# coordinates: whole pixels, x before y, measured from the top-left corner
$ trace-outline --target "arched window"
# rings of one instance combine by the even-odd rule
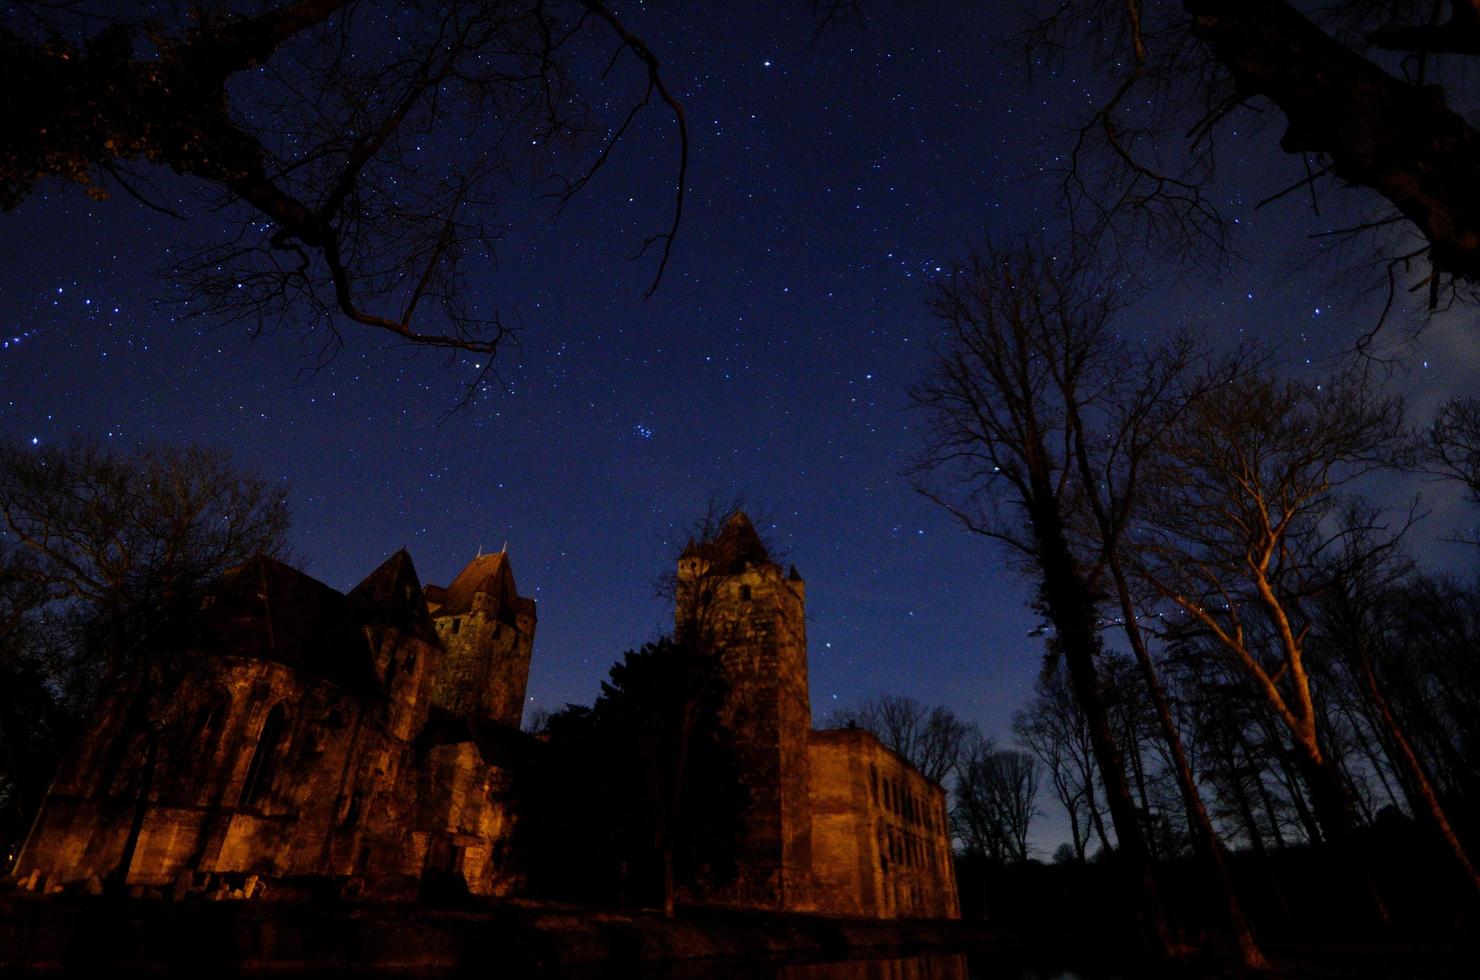
[[[197,710],[182,723],[179,730],[180,741],[170,749],[177,754],[174,767],[175,790],[187,799],[195,797],[211,780],[219,742],[231,707],[230,695],[223,690],[211,691]]]
[[[281,702],[270,710],[262,726],[254,753],[247,772],[240,799],[240,806],[256,806],[270,793],[280,755],[280,749],[286,729],[286,711]]]

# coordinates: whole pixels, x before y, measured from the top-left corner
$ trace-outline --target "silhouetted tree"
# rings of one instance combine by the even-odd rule
[[[1027,862],[1027,832],[1037,812],[1036,804],[1039,767],[1033,755],[997,749],[987,740],[978,738],[962,757],[961,772],[956,778],[955,803],[952,808],[952,827],[965,846],[967,854],[977,854],[995,862]]]
[[[1378,670],[1394,662],[1378,653],[1393,632],[1390,620],[1394,600],[1403,600],[1398,583],[1409,574],[1412,565],[1400,551],[1401,532],[1391,533],[1369,507],[1359,504],[1348,507],[1339,517],[1342,533],[1336,547],[1326,558],[1326,581],[1316,603],[1315,620],[1328,649],[1329,658],[1344,668],[1345,679],[1370,709],[1366,719],[1370,734],[1365,743],[1384,746],[1399,777],[1411,812],[1427,819],[1471,887],[1480,892],[1480,874],[1456,831],[1426,767],[1386,691],[1387,684]],[[1384,769],[1374,758],[1373,769],[1380,775]]]
[[[832,727],[856,726],[873,734],[884,745],[901,756],[922,775],[943,785],[956,769],[974,727],[955,716],[949,709],[938,705],[928,709],[914,698],[885,694],[867,700],[857,707],[835,712],[827,722]]]
[[[520,808],[515,850],[523,856],[531,890],[535,895],[604,902],[661,904],[671,910],[674,888],[721,884],[733,878],[735,848],[747,799],[729,738],[717,719],[726,690],[712,658],[697,658],[667,638],[627,653],[613,666],[593,707],[569,706],[549,717],[543,747],[526,771],[516,774],[515,794]]]
[[[1472,397],[1461,397],[1448,400],[1440,407],[1430,428],[1427,445],[1423,447],[1425,460],[1429,468],[1443,477],[1460,482],[1467,490],[1472,503],[1480,506],[1480,399]],[[1471,542],[1480,547],[1480,531],[1472,531]]]
[[[1427,288],[1431,307],[1452,287],[1472,297],[1480,276],[1480,134],[1466,117],[1475,108],[1476,92],[1467,61],[1480,51],[1480,7],[1470,0],[1445,3],[1351,1],[1297,5],[1281,0],[1071,0],[1038,5],[1028,36],[1032,62],[1071,60],[1095,95],[1070,142],[1062,191],[1083,232],[1183,256],[1225,247],[1232,224],[1213,188],[1218,149],[1259,138],[1259,116],[1285,121],[1278,146],[1304,166],[1292,166],[1290,186],[1272,197],[1337,188],[1363,188],[1385,206],[1345,232],[1385,231],[1390,304],[1398,282],[1419,261],[1428,267],[1414,277]]]
[[[925,416],[925,447],[916,463],[917,488],[952,513],[967,528],[1002,543],[1039,582],[1038,606],[1054,630],[1054,649],[1064,658],[1077,700],[1084,712],[1126,872],[1132,885],[1143,944],[1155,957],[1171,956],[1170,937],[1152,865],[1103,700],[1096,661],[1100,649],[1098,577],[1102,566],[1100,549],[1076,533],[1084,487],[1074,441],[1086,415],[1113,399],[1128,367],[1108,325],[1121,301],[1109,280],[1094,278],[1087,267],[1026,248],[1013,252],[987,249],[938,286],[931,307],[944,332],[931,371],[910,393]]]
[[[172,666],[159,656],[161,636],[198,600],[204,588],[225,571],[261,552],[283,554],[289,520],[285,488],[236,471],[224,455],[210,450],[153,447],[127,455],[79,439],[63,447],[0,446],[0,598],[7,633],[0,637],[0,666],[13,682],[16,700],[0,718],[13,757],[23,744],[32,755],[12,771],[17,804],[34,809],[62,745],[36,745],[37,735],[60,736],[90,710],[100,688],[132,691],[125,727],[146,744],[139,803],[120,867],[127,869],[145,808],[159,748],[161,706],[153,703],[159,682]]]
[[[468,0],[379,4],[364,0],[285,0],[181,8],[161,3],[14,3],[0,34],[0,102],[6,122],[0,159],[0,208],[13,209],[44,178],[59,177],[83,186],[96,199],[118,188],[158,210],[174,213],[153,181],[173,173],[204,193],[206,206],[238,221],[240,232],[177,263],[173,272],[202,310],[262,330],[284,321],[328,330],[327,350],[338,345],[341,322],[377,329],[406,342],[480,353],[484,371],[508,331],[496,310],[476,310],[464,288],[491,252],[497,226],[494,204],[501,180],[525,171],[550,181],[561,208],[592,180],[643,108],[659,102],[671,113],[679,135],[672,219],[644,242],[658,253],[657,276],[667,261],[682,210],[688,144],[682,107],[665,85],[654,53],[601,0]],[[617,119],[597,120],[573,82],[572,63],[591,56],[585,45],[610,43],[615,60],[629,54],[639,74],[627,106],[607,91]]]
[[[1015,713],[1012,728],[1014,736],[1040,759],[1047,771],[1054,793],[1070,820],[1072,854],[1076,860],[1083,863],[1091,834],[1096,834],[1103,849],[1107,852],[1112,848],[1103,825],[1100,807],[1096,801],[1093,753],[1084,716],[1075,700],[1066,675],[1061,666],[1051,672],[1041,673],[1035,686],[1034,697]]]

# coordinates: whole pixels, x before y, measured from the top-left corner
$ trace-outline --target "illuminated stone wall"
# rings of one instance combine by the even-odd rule
[[[891,918],[959,918],[959,903],[950,848],[945,791],[924,777],[863,729],[839,729],[810,733],[812,832],[817,910],[833,914]]]
[[[73,882],[94,890],[119,869],[135,820],[141,818],[134,855],[125,873],[128,888],[161,893],[337,888],[346,895],[413,898],[429,874],[478,894],[506,894],[514,884],[505,845],[512,821],[502,794],[506,775],[483,754],[503,725],[485,716],[452,714],[435,699],[445,655],[409,559],[402,551],[345,596],[272,559],[260,558],[228,574],[208,595],[180,647],[154,652],[150,671],[114,692],[59,773],[16,863],[16,877],[53,889]],[[529,615],[517,696],[521,701],[532,634],[533,602],[518,601]],[[487,663],[508,663],[498,650],[487,650]]]

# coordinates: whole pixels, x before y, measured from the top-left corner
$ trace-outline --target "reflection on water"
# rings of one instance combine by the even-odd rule
[[[1026,965],[1019,959],[996,952],[883,957],[826,962],[779,964],[760,961],[676,961],[649,965],[641,974],[646,980],[697,980],[701,978],[722,977],[732,980],[1109,980],[1112,974],[1088,973]],[[603,971],[596,974],[580,972],[569,976],[582,978],[595,975],[605,978],[613,974]]]
[[[776,974],[776,980],[970,980],[966,953],[846,961],[829,963],[796,964],[781,966]]]
[[[1066,970],[1027,967],[996,955],[956,953],[852,960],[837,962],[787,965],[776,968],[775,980],[1092,980],[1087,975]]]

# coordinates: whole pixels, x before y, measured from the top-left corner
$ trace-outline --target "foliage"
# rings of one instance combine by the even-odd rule
[[[522,816],[517,826],[515,852],[524,855],[532,894],[617,905],[657,905],[664,899],[663,849],[671,843],[676,884],[682,889],[732,880],[741,815],[748,801],[727,732],[718,724],[718,710],[726,691],[713,661],[666,639],[626,653],[611,670],[593,707],[570,706],[548,718],[543,757],[516,778]],[[674,760],[682,753],[688,757],[681,773]]]

